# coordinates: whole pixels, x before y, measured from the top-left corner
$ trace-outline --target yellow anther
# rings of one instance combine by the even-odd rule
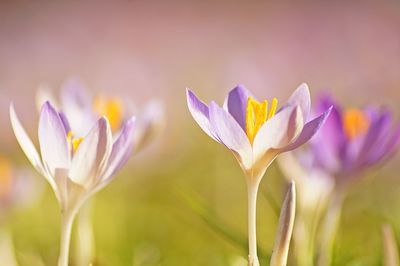
[[[275,114],[277,109],[278,100],[275,98],[273,98],[271,105],[271,107],[269,111],[268,118],[266,119],[268,119],[272,118]]]
[[[277,101],[274,97],[270,111],[268,112],[268,101],[259,102],[249,97],[248,99],[246,111],[246,133],[249,139],[251,144],[252,144],[257,133],[263,124],[270,118],[275,114],[277,106]]]
[[[73,138],[73,134],[70,130],[67,135],[67,139],[70,144],[71,145],[72,145],[73,152],[77,152],[76,151],[81,143],[84,139],[83,137],[77,138]]]
[[[100,96],[99,96],[94,99],[93,106],[94,110],[100,115],[103,115],[107,117],[109,121],[112,130],[118,130],[121,125],[123,117],[123,106],[122,101],[118,98],[108,98]]]
[[[80,137],[82,138],[73,139],[72,141],[73,151],[76,152],[76,151],[83,140],[85,138]]]
[[[12,167],[10,162],[7,158],[0,156],[0,199],[8,196],[11,192],[12,184],[13,172]]]
[[[361,110],[354,108],[352,108],[345,111],[343,118],[343,125],[345,134],[349,139],[353,139],[367,132],[368,128],[369,128],[370,122],[367,116]]]

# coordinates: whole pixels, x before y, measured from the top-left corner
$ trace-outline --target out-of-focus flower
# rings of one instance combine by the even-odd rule
[[[74,128],[74,132],[77,137],[83,137],[86,132],[91,129],[88,126],[94,124],[99,117],[103,115],[107,117],[114,137],[120,134],[122,125],[135,113],[136,115],[135,129],[133,133],[133,137],[135,145],[133,151],[138,152],[150,144],[159,133],[164,129],[165,123],[165,114],[163,104],[158,100],[152,100],[146,103],[141,109],[137,110],[132,102],[127,99],[113,95],[99,94],[95,96],[91,95],[85,85],[79,79],[68,79],[61,88],[59,100],[52,94],[50,89],[43,85],[37,90],[36,101],[39,109],[46,100],[54,101],[62,113],[67,117],[72,128]],[[78,264],[87,265],[93,259],[95,251],[94,244],[94,236],[91,227],[91,222],[90,207],[85,207],[81,212],[81,216],[78,220],[78,226],[83,228],[78,230],[77,255]]]
[[[47,101],[41,109],[38,131],[41,157],[19,121],[12,104],[10,107],[10,116],[14,132],[20,144],[26,155],[38,172],[44,176],[52,187],[63,208],[66,209],[83,195],[90,191],[95,191],[104,186],[123,165],[129,157],[134,143],[132,137],[134,130],[135,122],[135,118],[133,117],[125,123],[119,137],[113,142],[110,126],[106,117],[100,118],[88,133],[83,137],[75,137],[74,129],[70,127],[69,122],[66,117],[56,111],[54,107]]]
[[[277,156],[281,153],[295,149],[309,140],[318,130],[324,122],[330,111],[330,106],[319,116],[309,122],[310,104],[310,94],[307,84],[302,84],[295,91],[286,103],[279,110],[277,98],[272,99],[269,109],[267,101],[258,101],[245,87],[240,85],[230,91],[222,108],[213,101],[208,105],[199,100],[192,91],[187,90],[187,102],[189,110],[197,123],[211,138],[224,145],[233,152],[245,174],[248,188],[249,250],[249,265],[254,266],[259,265],[257,254],[255,216],[256,218],[256,201],[259,184],[267,168]]]
[[[310,144],[311,144],[312,167],[323,171],[335,178],[338,183],[345,183],[351,178],[361,174],[367,169],[390,158],[399,146],[400,140],[400,123],[395,123],[389,111],[385,109],[380,109],[372,107],[368,107],[361,109],[354,108],[344,109],[335,102],[328,96],[322,96],[315,107],[315,112],[322,110],[327,106],[333,106],[332,112],[325,125]]]
[[[42,106],[39,119],[38,134],[41,156],[37,151],[34,145],[22,126],[14,110],[14,106],[10,104],[10,118],[15,135],[21,147],[30,161],[38,172],[45,177],[52,187],[60,204],[62,213],[62,225],[61,252],[59,265],[67,265],[68,257],[68,252],[72,222],[80,206],[93,194],[105,186],[127,161],[134,146],[133,136],[135,123],[135,118],[131,117],[123,126],[117,139],[113,141],[110,125],[106,117],[100,118],[84,137],[76,137],[72,128],[66,116],[59,112],[47,101]]]
[[[32,174],[30,171],[22,167],[17,167],[6,157],[0,155],[0,216],[4,215],[7,211],[16,208],[25,207],[33,203],[38,197],[42,191],[42,187],[40,183],[33,179]]]
[[[328,200],[334,186],[334,182],[331,177],[319,169],[313,168],[311,166],[311,161],[310,154],[305,152],[303,148],[301,148],[294,151],[283,154],[277,159],[281,170],[289,182],[291,179],[295,181],[297,189],[301,193],[298,193],[298,203],[302,210],[313,210],[318,206],[324,206]]]
[[[62,86],[60,94],[59,100],[51,93],[50,89],[43,85],[39,88],[36,96],[36,100],[38,108],[46,101],[54,102],[56,107],[63,112],[68,119],[72,128],[74,128],[76,135],[81,136],[88,131],[90,126],[101,116],[106,116],[109,121],[111,129],[114,135],[119,133],[124,122],[128,120],[134,112],[137,118],[134,135],[135,145],[135,151],[139,151],[153,140],[163,128],[165,124],[165,114],[163,104],[158,100],[152,100],[146,103],[143,108],[137,110],[132,102],[124,98],[102,94],[92,96],[81,81],[77,79],[70,79]]]
[[[307,146],[294,152],[290,155],[282,156],[279,161],[284,173],[288,178],[295,177],[299,185],[300,197],[300,211],[295,231],[295,241],[300,249],[305,246],[306,238],[315,236],[308,234],[302,234],[301,223],[318,225],[318,220],[311,223],[306,221],[306,216],[319,217],[328,205],[322,228],[319,265],[329,265],[335,236],[340,220],[342,206],[348,185],[368,169],[389,159],[400,145],[400,124],[394,122],[389,110],[367,107],[362,109],[354,108],[344,109],[329,96],[325,95],[321,97],[311,112],[318,113],[328,106],[332,106],[331,114],[324,125]],[[312,260],[314,250],[308,250],[308,257]],[[308,265],[313,261],[307,261],[303,263],[299,262],[299,265]],[[300,250],[298,254],[306,254],[305,250]],[[308,230],[315,233],[315,227]]]
[[[303,266],[314,265],[314,248],[315,236],[321,216],[328,203],[334,187],[334,180],[323,171],[310,167],[305,168],[304,165],[311,165],[310,156],[301,148],[294,151],[283,154],[278,158],[278,162],[283,173],[287,180],[293,179],[296,183],[297,190],[299,191],[297,205],[296,221],[293,234],[294,250],[294,255],[297,261],[297,266]],[[302,153],[302,157],[297,155]]]

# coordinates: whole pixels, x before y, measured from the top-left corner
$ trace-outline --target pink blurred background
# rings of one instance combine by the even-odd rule
[[[329,2],[299,1],[293,4],[274,2],[269,3],[238,1],[234,2],[228,1],[216,3],[212,1],[145,1],[1,1],[0,6],[0,105],[0,120],[3,131],[2,145],[7,145],[12,137],[8,119],[8,104],[13,99],[29,129],[35,129],[36,124],[33,99],[38,85],[44,82],[56,90],[70,76],[80,76],[93,91],[116,92],[130,97],[138,104],[155,96],[166,101],[169,118],[168,134],[179,139],[180,128],[193,124],[186,111],[184,87],[192,87],[204,100],[217,99],[222,102],[224,94],[237,83],[244,84],[263,98],[280,97],[282,102],[296,86],[303,82],[309,83],[315,98],[316,91],[329,88],[335,96],[346,104],[361,105],[369,102],[391,106],[398,115],[400,109],[398,105],[400,77],[400,3],[396,1],[333,1]]]

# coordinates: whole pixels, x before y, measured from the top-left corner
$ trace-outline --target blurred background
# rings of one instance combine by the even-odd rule
[[[36,140],[37,114],[34,98],[39,85],[46,84],[57,94],[64,81],[71,77],[80,77],[94,94],[100,92],[129,98],[140,107],[153,97],[164,101],[167,119],[165,131],[145,150],[130,159],[129,163],[108,187],[96,195],[93,214],[96,255],[95,265],[242,265],[247,255],[246,242],[233,241],[204,218],[216,219],[241,239],[246,239],[246,191],[245,180],[235,159],[223,146],[215,143],[198,128],[186,108],[185,87],[191,88],[207,102],[213,99],[222,104],[225,94],[238,83],[243,84],[261,98],[277,97],[282,103],[301,82],[308,82],[314,99],[321,90],[327,90],[346,106],[381,105],[390,107],[396,117],[400,117],[400,1],[298,1],[294,3],[275,2],[215,1],[83,1],[0,1],[0,8],[0,152],[18,167],[30,167],[12,133],[8,116],[8,104],[13,100],[21,120],[32,137]],[[395,232],[400,233],[400,182],[398,174],[400,159],[399,155],[382,168],[371,173],[352,188],[346,203],[336,248],[335,265],[381,265],[381,244],[380,227],[383,222],[392,222]],[[45,184],[41,196],[28,207],[15,209],[1,216],[0,225],[11,230],[17,258],[21,265],[42,265],[54,265],[58,252],[59,226],[59,208],[49,185]],[[280,206],[287,183],[274,163],[262,181],[258,205],[258,236],[260,249],[266,254],[271,253],[277,222],[276,205]],[[34,175],[33,171],[28,177],[40,182],[43,178]]]

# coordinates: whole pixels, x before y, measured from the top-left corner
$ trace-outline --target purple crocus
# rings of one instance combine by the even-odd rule
[[[367,169],[383,162],[391,157],[398,147],[400,143],[400,123],[395,123],[389,111],[382,108],[377,108],[369,106],[362,109],[352,108],[344,109],[330,97],[326,95],[321,96],[314,109],[316,113],[328,106],[333,106],[331,114],[320,131],[310,143],[312,166],[323,171],[340,183],[346,182],[353,177],[358,176]]]
[[[326,210],[324,221],[321,227],[321,236],[319,265],[329,265],[331,261],[332,249],[335,237],[340,221],[342,206],[350,183],[354,181],[367,170],[384,162],[391,157],[398,148],[400,143],[400,123],[394,121],[389,111],[383,108],[378,108],[369,106],[364,108],[352,108],[344,109],[328,95],[322,95],[311,112],[317,113],[332,105],[332,110],[324,125],[310,142],[308,146],[296,151],[290,156],[281,157],[280,162],[285,174],[290,177],[296,176],[300,194],[304,200],[300,201],[300,210],[304,213],[310,214],[312,210],[315,215],[320,215]],[[305,256],[302,254],[311,254],[308,259],[313,259],[313,249],[306,253],[303,249],[307,241],[303,233],[295,229],[295,243],[299,248],[299,258]],[[321,195],[318,197],[310,197],[306,195]],[[305,214],[300,213],[299,220]],[[307,261],[304,265],[311,264]],[[299,221],[298,225],[303,224]]]
[[[266,169],[278,154],[295,149],[309,140],[318,130],[330,112],[329,106],[317,117],[310,121],[309,117],[310,109],[310,96],[307,84],[302,84],[295,91],[284,106],[277,111],[277,99],[273,100],[269,111],[267,101],[258,102],[251,92],[241,85],[230,91],[222,108],[213,101],[208,105],[199,100],[192,91],[187,90],[187,101],[189,110],[197,123],[210,137],[230,149],[239,162],[246,175],[251,179],[260,180]]]
[[[192,91],[187,90],[187,102],[189,110],[195,120],[207,135],[230,149],[238,161],[245,174],[248,186],[249,250],[249,265],[259,265],[257,256],[255,218],[256,214],[256,200],[259,184],[267,168],[277,156],[281,153],[295,149],[309,140],[318,130],[324,122],[330,111],[329,106],[316,118],[309,120],[310,106],[310,94],[307,84],[302,84],[295,91],[286,103],[278,110],[278,101],[274,97],[269,108],[267,101],[258,101],[253,94],[244,87],[240,85],[231,90],[226,98],[224,105],[221,107],[213,101],[208,105],[199,100]]]
[[[106,185],[128,160],[134,145],[133,138],[135,123],[135,118],[131,117],[123,126],[117,139],[113,140],[110,125],[106,117],[101,117],[83,137],[76,138],[66,116],[58,112],[48,101],[42,106],[39,119],[38,134],[40,150],[40,155],[18,119],[13,104],[10,105],[10,117],[13,129],[19,144],[34,167],[51,185],[60,204],[62,215],[62,228],[59,266],[64,266],[68,264],[68,253],[72,223],[76,214],[83,203],[92,195]]]

